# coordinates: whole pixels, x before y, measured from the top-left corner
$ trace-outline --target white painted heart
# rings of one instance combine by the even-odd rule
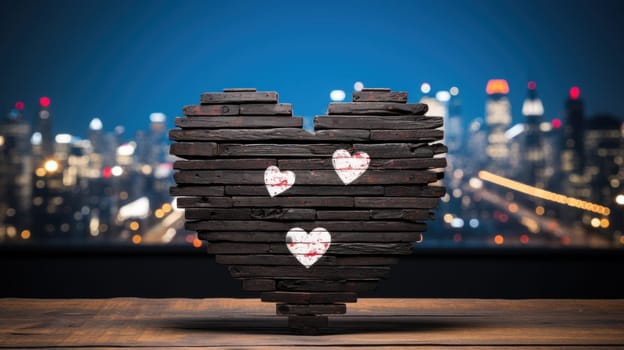
[[[370,162],[370,158],[368,154],[364,152],[355,152],[353,156],[345,149],[339,149],[334,152],[332,156],[332,163],[334,168],[338,175],[345,185],[349,184],[361,176],[367,169]]]
[[[295,181],[295,176],[294,172],[290,171],[282,171],[276,166],[269,166],[264,173],[264,179],[265,185],[271,197],[273,197],[282,193],[290,188],[294,185]]]
[[[315,228],[309,234],[301,228],[297,227],[289,230],[286,236],[286,244],[289,250],[301,264],[308,268],[309,268],[319,260],[325,253],[328,250],[331,243],[331,235],[325,228],[319,227]]]

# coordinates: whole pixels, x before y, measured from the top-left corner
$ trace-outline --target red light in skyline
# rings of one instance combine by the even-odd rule
[[[509,92],[509,87],[507,81],[503,79],[492,79],[488,81],[486,88],[486,92],[488,95],[497,94],[508,94]]]
[[[554,118],[551,123],[553,128],[555,129],[559,129],[562,125],[562,121],[558,118]]]
[[[535,90],[536,88],[536,82],[534,81],[529,81],[528,84],[528,89],[531,90]]]
[[[105,178],[111,178],[112,176],[112,168],[110,167],[106,167],[102,169],[102,176]]]
[[[15,107],[18,111],[22,111],[24,109],[25,105],[23,101],[18,101],[17,103],[16,101]]]
[[[41,107],[46,108],[50,105],[51,102],[49,97],[44,96],[40,98],[39,102]]]
[[[570,89],[569,96],[570,94],[570,99],[575,100],[579,99],[580,95],[580,90],[578,86],[574,86]]]

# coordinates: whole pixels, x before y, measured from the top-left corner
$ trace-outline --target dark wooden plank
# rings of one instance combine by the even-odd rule
[[[291,196],[304,196],[308,195],[329,196],[354,196],[358,195],[365,196],[384,195],[384,186],[346,186],[342,184],[335,186],[324,186],[320,185],[306,186],[296,183],[296,185],[290,188],[284,195]],[[225,194],[229,196],[265,196],[267,193],[267,188],[263,185],[229,185],[225,187]],[[283,169],[289,169],[286,167],[279,167]]]
[[[443,130],[435,129],[421,129],[417,130],[370,130],[370,140],[375,141],[385,141],[418,142],[430,142],[442,140],[444,136]]]
[[[260,278],[264,277],[286,279],[316,279],[320,278],[330,280],[356,279],[383,278],[390,272],[390,268],[377,266],[373,267],[359,266],[312,266],[308,269],[303,266],[259,266],[237,265],[233,265],[228,267],[231,276],[235,278]]]
[[[277,284],[277,290],[284,291],[299,291],[322,292],[367,292],[375,290],[378,284],[378,280],[350,280],[333,281],[323,280],[280,280]]]
[[[255,185],[264,183],[264,171],[258,170],[180,170],[174,174],[174,180],[179,184],[236,185]],[[351,184],[358,185],[409,184],[425,184],[437,181],[439,179],[437,173],[429,171],[409,170],[395,170],[391,171],[379,170],[368,170]],[[343,185],[343,183],[337,175],[335,170],[311,170],[307,171],[296,171],[296,185]]]
[[[440,197],[444,196],[446,192],[446,188],[441,186],[437,186],[429,185],[425,186],[417,185],[413,185],[409,186],[385,186],[385,195],[392,197],[407,197],[411,196],[418,197]]]
[[[321,130],[315,133],[312,133],[300,128],[274,128],[272,129],[182,129],[184,130],[175,129],[169,131],[169,139],[176,141],[294,141],[335,141],[352,142],[369,141],[369,131],[365,130],[349,129]],[[421,141],[429,141],[424,136]],[[392,140],[396,140],[389,136],[388,138]],[[431,132],[439,130],[428,130]]]
[[[276,302],[294,304],[320,304],[343,303],[348,303],[357,302],[357,294],[352,292],[326,292],[322,293],[318,292],[291,292],[275,291],[273,292],[266,292],[262,293],[260,299],[264,302]]]
[[[239,111],[241,115],[279,115],[292,116],[292,104],[242,104]]]
[[[210,142],[197,142],[193,143],[175,143],[171,144],[170,149],[170,154],[178,156],[182,158],[189,159],[197,158],[214,156],[218,154],[219,149],[216,143]]]
[[[447,146],[440,144],[414,143],[383,143],[381,144],[355,144],[353,148],[357,151],[363,151],[369,154],[372,159],[379,158],[432,158],[434,155],[448,152]]]
[[[294,256],[289,254],[287,255],[283,254],[279,255],[273,254],[248,254],[246,255],[216,255],[215,259],[217,263],[227,265],[245,265],[262,266],[266,265],[283,266],[301,266],[301,264]],[[315,264],[315,266],[337,266],[337,256],[323,255]],[[349,261],[339,266],[348,265]],[[367,264],[371,266],[375,264]]]
[[[228,128],[264,128],[287,127],[303,127],[303,118],[297,117],[286,118],[281,116],[280,117],[264,116],[247,116],[241,117],[237,116],[223,117],[199,117],[195,117],[181,118],[179,117],[175,119],[175,126],[186,129],[205,128],[205,129]]]
[[[267,92],[231,91],[222,93],[215,93],[211,92],[207,93],[201,93],[200,98],[201,104],[228,104],[232,103],[236,104],[251,103],[278,103],[278,96],[277,92]]]
[[[317,334],[320,329],[328,327],[328,316],[306,315],[288,315],[288,327],[296,333],[307,334]]]
[[[415,232],[424,232],[426,229],[426,225],[422,223],[418,223],[394,221],[314,221],[291,222],[246,220],[211,220],[209,221],[186,221],[186,229],[194,231],[245,231],[249,230],[254,231],[281,231],[286,232],[292,228],[296,227],[300,227],[308,231],[318,227],[323,227],[330,232],[352,232],[356,231],[367,232],[380,232],[391,231],[402,232],[406,231]]]
[[[408,92],[378,91],[364,90],[360,91],[354,91],[352,94],[352,102],[387,102],[406,103],[408,99]]]
[[[316,218],[319,220],[370,220],[370,211],[366,210],[316,210]]]
[[[271,243],[276,242],[285,243],[286,232],[280,231],[266,232],[252,231],[234,232],[228,231],[224,232],[206,231],[199,231],[197,234],[198,238],[212,243],[223,242]],[[357,242],[386,242],[390,243],[395,242],[410,242],[419,241],[422,237],[421,233],[417,232],[331,232],[331,237],[332,243]]]
[[[182,113],[187,116],[218,116],[239,115],[240,110],[239,105],[233,104],[229,104],[225,105],[188,105],[183,107]]]
[[[272,279],[241,279],[241,286],[242,290],[249,291],[272,291],[276,290],[276,281]]]
[[[331,156],[335,150],[343,148],[351,148],[350,144],[237,144],[225,143],[219,145],[219,155],[223,156],[244,157],[269,157],[273,156],[282,157],[298,157]]]
[[[379,209],[377,210],[371,210],[371,219],[376,220],[391,220],[396,219],[419,222],[427,220],[433,220],[435,217],[435,212],[431,210],[427,209]]]
[[[288,197],[280,195],[272,198],[268,196],[258,197],[236,196],[232,198],[232,205],[235,207],[288,207],[299,208],[318,207],[329,207],[333,208],[342,207],[346,208],[353,207],[354,201],[352,197],[326,197],[322,196],[298,197]]]
[[[308,315],[331,314],[346,314],[346,304],[314,304],[310,305],[294,304],[283,304],[281,303],[276,305],[276,310],[277,314],[282,315]]]
[[[176,161],[172,164],[174,169],[183,170],[223,170],[236,169],[245,170],[262,169],[263,171],[268,167],[272,165],[277,165],[277,160],[273,159],[261,158],[259,159],[226,159],[192,160]]]
[[[176,199],[178,208],[227,208],[232,207],[232,199],[228,197],[179,197]]]
[[[414,104],[383,102],[354,102],[350,103],[330,103],[328,109],[328,114],[349,115],[403,115],[407,114],[416,115],[424,115],[428,110],[428,106],[422,103]]]
[[[402,208],[407,209],[411,208],[422,209],[431,209],[437,207],[439,201],[438,198],[408,197],[391,197],[393,198],[386,197],[382,198],[376,197],[355,197],[355,207],[358,208],[364,207],[365,208]]]
[[[286,208],[233,208],[223,209],[201,208],[190,208],[185,211],[186,219],[191,220],[252,220],[256,219],[261,220],[313,220],[317,217],[314,209],[300,208],[302,209]]]
[[[315,116],[314,123],[315,130],[332,129],[398,129],[435,129],[443,126],[443,117],[423,116],[357,116],[330,115],[328,116]]]
[[[413,143],[392,143],[370,144],[240,144],[224,143],[219,145],[218,151],[216,153],[221,156],[246,157],[282,157],[286,158],[309,157],[331,157],[334,152],[338,149],[347,149],[352,155],[354,151],[363,151],[369,154],[372,159],[379,158],[383,159],[392,158],[430,158],[437,154],[447,153],[447,147],[441,144]],[[193,143],[183,143],[184,144],[191,144],[200,145],[207,144],[202,142]]]
[[[291,265],[300,266],[300,262],[292,255],[280,254],[256,254],[234,255],[215,255],[216,263],[227,265],[255,265],[253,266],[268,265],[287,266]],[[338,256],[326,254],[316,262],[314,266],[385,266],[397,264],[400,260],[396,257],[390,256],[352,255],[350,256],[342,255]]]
[[[200,196],[219,197],[224,195],[224,186],[178,186],[176,187],[170,187],[169,192],[171,196]]]
[[[370,160],[369,169],[372,170],[383,170],[381,169],[396,170],[424,169],[437,168],[444,168],[447,163],[445,158],[412,158],[390,159],[382,159],[374,158]],[[324,158],[296,159],[282,159],[278,160],[278,166],[283,169],[294,170],[316,170],[333,169],[332,160],[329,156]]]
[[[414,245],[410,242],[398,242],[388,243],[372,242],[368,243],[356,242],[350,242],[348,243],[332,243],[327,253],[329,255],[404,255],[408,255],[412,253]],[[224,255],[232,254],[236,255],[243,254],[274,254],[291,255],[285,243],[254,243],[232,242],[217,242],[208,244],[207,251],[209,254]]]

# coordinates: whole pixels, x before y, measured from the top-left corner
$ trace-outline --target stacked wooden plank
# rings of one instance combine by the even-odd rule
[[[175,119],[178,129],[170,130],[171,153],[183,159],[174,163],[176,187],[171,188],[171,194],[177,196],[177,206],[186,209],[187,229],[197,231],[199,238],[208,242],[208,252],[216,255],[217,262],[227,265],[232,276],[242,280],[242,289],[261,292],[262,301],[277,302],[277,314],[288,315],[290,328],[308,332],[327,326],[327,315],[346,313],[346,303],[356,301],[358,292],[371,291],[388,273],[391,265],[397,263],[398,256],[411,253],[413,241],[419,241],[426,227],[424,222],[433,218],[433,210],[446,189],[431,184],[441,178],[447,160],[439,156],[448,150],[439,141],[443,137],[441,117],[425,116],[427,105],[407,103],[407,92],[393,92],[388,89],[366,89],[353,93],[353,103],[330,103],[327,116],[318,116],[314,118],[315,133],[302,130],[302,118],[292,116],[292,105],[279,103],[277,92],[258,92],[254,89],[227,89],[222,93],[202,93],[201,104],[183,107],[184,117]],[[286,243],[286,233],[294,227],[309,232],[316,228],[323,228],[331,234],[331,243],[322,257],[311,266],[304,266],[290,251]],[[338,149],[353,154],[364,152],[371,158],[368,168],[354,181],[346,185],[334,168],[331,158]],[[265,171],[272,166],[294,173],[294,185],[277,195],[270,195],[265,184]]]

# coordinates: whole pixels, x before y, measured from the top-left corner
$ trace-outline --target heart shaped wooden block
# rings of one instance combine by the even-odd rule
[[[371,291],[398,261],[399,256],[411,253],[414,242],[422,239],[426,221],[434,218],[433,210],[446,191],[439,183],[447,160],[441,156],[448,150],[441,144],[443,117],[425,116],[427,105],[407,103],[407,93],[380,89],[369,89],[353,92],[353,103],[330,103],[327,115],[314,117],[315,133],[302,130],[303,118],[292,116],[292,105],[279,103],[277,92],[258,92],[254,89],[227,89],[222,92],[201,94],[200,104],[183,107],[184,117],[175,118],[177,128],[168,132],[172,143],[170,153],[182,158],[174,163],[176,187],[171,188],[171,194],[178,197],[177,206],[185,209],[186,228],[197,232],[199,238],[208,242],[208,252],[216,255],[216,262],[227,265],[233,278],[241,279],[243,290],[262,292],[261,300],[277,303],[276,313],[288,316],[290,329],[311,334],[329,325],[327,315],[346,313],[346,303],[357,301],[357,293]]]

